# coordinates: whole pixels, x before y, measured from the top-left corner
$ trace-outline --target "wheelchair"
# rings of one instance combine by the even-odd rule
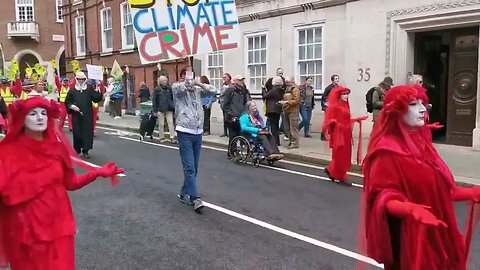
[[[259,167],[262,161],[266,161],[269,166],[272,166],[276,160],[267,160],[264,154],[264,149],[261,142],[249,134],[242,133],[241,135],[234,137],[228,147],[228,152],[230,157],[233,162],[240,164],[246,164],[250,163],[254,167]]]

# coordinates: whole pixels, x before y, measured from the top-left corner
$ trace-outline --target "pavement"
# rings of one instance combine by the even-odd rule
[[[457,182],[471,184],[480,185],[480,155],[480,151],[475,151],[470,147],[465,147],[442,144],[435,144],[437,151],[447,164],[452,172]],[[300,139],[300,148],[291,150],[285,148],[288,144],[288,142],[281,140],[284,147],[280,147],[281,152],[285,155],[286,159],[307,163],[314,165],[325,165],[329,163],[331,159],[331,152],[328,143],[320,140],[320,135],[317,123],[321,123],[321,117],[317,112],[312,120],[312,138],[306,138],[302,136]],[[217,103],[212,107],[211,128],[211,135],[203,137],[204,144],[226,148],[229,139],[219,137],[223,132],[223,122],[221,110]],[[128,115],[124,115],[122,119],[114,119],[104,113],[99,113],[100,119],[96,124],[100,126],[137,132],[140,124],[140,116]],[[357,153],[358,133],[358,127],[356,124],[353,131],[355,144],[352,153],[352,167],[350,171],[360,173],[360,167],[357,163],[356,157]],[[368,144],[368,135],[364,132],[362,136],[362,156],[365,155]],[[371,124],[367,119],[365,125]]]
[[[76,268],[82,270],[122,270],[197,269],[213,270],[288,269],[352,270],[358,258],[367,261],[370,269],[381,269],[372,261],[360,255],[357,248],[358,203],[360,198],[360,186],[344,187],[329,181],[317,166],[282,161],[270,166],[254,168],[249,165],[238,165],[226,159],[224,149],[206,145],[202,148],[198,178],[199,193],[207,206],[201,214],[196,214],[191,207],[180,203],[176,196],[183,182],[183,175],[177,145],[145,141],[141,143],[136,135],[120,130],[115,130],[98,127],[89,162],[100,165],[114,159],[125,171],[125,176],[119,178],[120,184],[111,187],[108,180],[99,179],[80,190],[70,193],[78,232],[76,236]],[[478,229],[473,236],[469,269],[480,269],[480,234]],[[465,204],[455,204],[461,227],[466,208]],[[361,178],[351,173],[351,181],[361,184]]]

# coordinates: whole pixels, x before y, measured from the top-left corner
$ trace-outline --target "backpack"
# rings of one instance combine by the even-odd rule
[[[372,87],[372,88],[368,90],[365,97],[366,97],[366,104],[367,112],[369,113],[373,113],[374,107],[373,108],[373,103],[372,98],[373,100],[373,94],[375,90],[376,92],[376,87]]]

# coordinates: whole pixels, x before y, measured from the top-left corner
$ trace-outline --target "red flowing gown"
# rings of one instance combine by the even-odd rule
[[[67,190],[76,190],[87,183],[77,183],[67,150],[60,142],[42,141],[36,141],[22,134],[18,139],[2,147],[2,154],[0,158],[0,210],[1,225],[0,237],[3,241],[0,245],[0,253],[3,247],[4,254],[0,255],[0,262],[8,261],[12,270],[69,270],[74,269],[74,243],[75,223]]]
[[[344,101],[339,101],[334,105],[327,108],[327,120],[325,128],[329,136],[329,146],[332,150],[332,159],[327,168],[331,177],[337,180],[347,180],[347,172],[351,165],[352,137],[352,123],[348,103]]]
[[[367,250],[367,255],[379,262],[384,263],[386,270],[408,270],[413,269],[413,265],[421,266],[417,269],[440,270],[466,270],[466,254],[464,241],[458,229],[454,211],[452,194],[455,187],[453,177],[447,167],[431,144],[424,136],[418,133],[409,135],[423,155],[420,160],[413,157],[401,144],[399,138],[391,135],[381,138],[376,149],[365,164],[365,222]],[[386,209],[386,203],[391,199],[425,205],[431,207],[430,211],[439,219],[447,224],[448,228],[427,226],[415,221],[412,216],[401,219],[390,216]]]

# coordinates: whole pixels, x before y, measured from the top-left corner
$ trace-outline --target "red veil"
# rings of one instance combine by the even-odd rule
[[[409,131],[402,120],[403,115],[407,112],[410,102],[417,99],[421,99],[424,103],[428,103],[428,98],[425,93],[425,89],[420,86],[414,86],[402,85],[391,88],[384,97],[384,106],[377,118],[375,122],[371,133],[366,157],[362,165],[362,170],[364,173],[364,185],[360,208],[359,239],[359,243],[361,251],[374,258],[391,258],[391,247],[380,239],[381,237],[373,233],[371,241],[375,242],[379,246],[367,247],[366,230],[371,227],[369,225],[375,217],[367,216],[369,210],[372,205],[371,198],[366,198],[371,186],[370,183],[374,179],[369,179],[369,173],[373,158],[379,151],[386,150],[397,153],[401,153],[401,155],[411,157],[419,163],[423,160],[428,160],[437,170],[446,181],[446,185],[450,186],[452,191],[455,186],[455,182],[448,167],[439,156],[432,143],[431,138],[430,128],[426,125],[422,127],[416,132]],[[475,226],[473,204],[471,204],[466,224],[466,249],[468,254],[469,242]],[[418,244],[417,259],[415,263],[419,263],[423,253]],[[425,239],[425,229],[419,229],[419,239]],[[361,265],[357,265],[357,269],[361,269]]]
[[[20,138],[23,131],[24,121],[25,117],[31,109],[40,107],[46,109],[48,118],[46,131],[44,133],[44,137],[43,141],[49,145],[48,149],[64,163],[67,168],[73,169],[73,164],[91,171],[98,168],[81,160],[76,153],[65,136],[62,129],[66,114],[66,110],[64,106],[52,100],[50,101],[42,97],[35,96],[24,100],[18,100],[9,105],[8,110],[8,131],[4,139],[0,143],[0,149],[14,142]],[[6,266],[5,246],[2,237],[3,233],[0,233],[0,267]],[[0,232],[3,230],[2,225],[4,206],[0,200]],[[112,186],[118,182],[116,174],[110,178]],[[7,164],[10,166],[15,166],[15,164]]]

